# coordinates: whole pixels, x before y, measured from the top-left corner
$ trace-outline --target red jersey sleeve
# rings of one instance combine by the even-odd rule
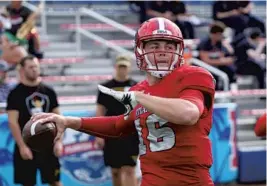
[[[215,88],[215,84],[213,76],[207,71],[199,67],[190,67],[192,68],[188,68],[184,76],[179,82],[179,86],[181,90],[181,92],[187,89],[196,90],[200,91],[203,93],[205,102],[204,101],[205,108],[209,109],[207,110],[212,110],[212,108],[214,100]]]
[[[266,114],[264,114],[264,115],[260,117],[257,121],[255,126],[254,131],[256,135],[261,137],[266,136]]]
[[[118,137],[126,135],[134,132],[135,131],[135,127],[134,126],[133,121],[130,116],[127,120],[125,120],[123,114],[119,116],[101,117],[81,118],[81,126],[79,130],[79,131],[84,132],[88,134],[103,138],[114,137]]]
[[[191,102],[197,106],[199,110],[201,116],[203,114],[204,108],[204,96],[202,92],[198,90],[190,89],[186,89],[184,90],[180,93],[179,98],[182,99],[187,100]]]
[[[84,132],[88,134],[103,138],[124,136],[132,133],[136,131],[135,129],[134,122],[134,116],[133,118],[134,113],[132,112],[127,120],[124,119],[124,115],[117,116],[101,117],[82,118],[81,121],[81,126],[79,130],[79,131]],[[143,81],[130,88],[130,91],[139,91],[143,90],[145,86],[148,83],[145,81]]]

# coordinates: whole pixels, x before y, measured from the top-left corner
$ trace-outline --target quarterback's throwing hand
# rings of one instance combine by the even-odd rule
[[[124,114],[126,118],[125,118],[126,120],[130,113],[137,104],[136,98],[135,96],[135,92],[131,91],[127,92],[115,91],[106,87],[102,86],[103,85],[98,85],[98,89],[103,93],[109,95],[113,97],[119,101],[123,104],[124,104],[125,108],[126,108],[126,112]]]

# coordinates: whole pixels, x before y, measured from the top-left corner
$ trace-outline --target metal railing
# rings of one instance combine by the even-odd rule
[[[126,26],[115,21],[100,14],[94,11],[87,8],[84,8],[84,7],[80,9],[80,12],[85,15],[87,15],[96,19],[100,21],[110,25],[116,28],[129,35],[134,37],[136,33],[136,31]]]
[[[114,45],[114,44],[92,33],[81,28],[81,15],[86,15],[94,18],[98,20],[114,27],[129,35],[134,37],[136,32],[136,31],[115,21],[104,16],[96,12],[86,8],[82,8],[77,12],[76,17],[76,38],[77,46],[76,50],[78,54],[80,50],[81,52],[81,33],[85,36],[89,38],[99,42],[104,45],[118,52],[122,52],[131,53],[131,56],[133,56],[133,52],[130,52],[122,47]],[[192,63],[207,69],[209,71],[220,77],[223,81],[224,85],[224,91],[230,90],[229,89],[229,79],[226,73],[202,61],[195,58],[192,58]]]
[[[100,21],[110,25],[116,28],[129,35],[134,37],[136,32],[132,29],[117,22],[98,13],[89,9],[85,8],[80,8],[78,12],[77,12],[75,16],[76,26],[76,45],[77,43],[76,50],[76,51],[78,55],[81,50],[81,35],[79,34],[82,34],[87,37],[96,41],[120,53],[128,53],[133,59],[134,57],[133,52],[130,52],[122,47],[116,45],[94,34],[93,33],[81,28],[81,15],[86,15],[94,18]]]
[[[95,34],[94,34],[91,32],[81,28],[78,28],[76,29],[77,35],[81,34],[87,37],[88,38],[89,38],[98,42],[105,46],[114,50],[119,53],[122,53],[127,54],[132,57],[131,58],[135,59],[135,57],[134,53],[127,50],[110,42]],[[80,37],[79,35],[78,37]]]
[[[96,19],[120,30],[125,33],[129,35],[134,37],[136,32],[136,31],[126,26],[115,21],[87,8],[82,7],[77,11],[75,15],[76,33],[76,52],[78,57],[81,50],[81,34],[86,37],[98,42],[107,47],[120,53],[128,53],[135,60],[134,53],[129,51],[124,48],[110,42],[89,31],[82,28],[81,27],[81,15],[86,15]],[[223,81],[224,86],[223,90],[225,91],[229,90],[229,79],[226,73],[198,59],[194,58],[192,58],[191,62],[196,65],[200,66],[207,69],[209,71],[220,77]],[[44,11],[43,11],[41,15],[41,23],[42,31],[45,35],[47,32],[46,11]],[[36,6],[26,2],[24,2],[25,7],[26,6],[30,9],[34,11],[38,8]],[[44,3],[44,10],[45,10],[45,1],[41,0],[41,3]]]
[[[77,24],[76,31],[76,45],[77,55],[81,50],[81,46],[82,36],[93,40],[119,53],[128,53],[134,60],[135,58],[134,53],[130,51],[126,50],[126,49],[106,40],[91,32],[81,28],[81,15],[85,15],[89,16],[98,20],[114,27],[129,35],[134,37],[136,31],[102,15],[89,9],[82,8],[77,11],[72,13],[60,12],[43,11],[41,15],[41,25],[42,31],[45,35],[47,32],[47,17],[52,15],[57,16],[76,16],[75,20],[76,26]],[[205,68],[211,72],[219,76],[223,81],[224,87],[224,91],[227,91],[229,88],[229,80],[227,74],[220,70],[212,66],[211,66],[204,62],[195,58],[192,58],[191,62],[194,64]],[[85,105],[84,108],[88,109],[88,105],[95,106],[95,102],[90,99],[84,99],[79,102],[74,98],[67,101],[65,100],[59,101],[62,106],[67,108],[71,107],[72,108],[78,105]],[[249,146],[254,145],[260,143],[259,145],[264,145],[265,141],[261,142],[255,141],[250,142],[243,142],[238,145],[242,147],[245,146]],[[35,11],[37,7],[24,1],[25,6]],[[215,97],[219,97],[223,98],[232,96],[232,93],[225,92],[225,95],[218,96],[217,92]],[[252,121],[246,121],[242,122],[247,124],[255,124],[255,118],[252,118]],[[0,110],[6,107],[6,103],[0,103]],[[248,94],[248,97],[253,96],[253,94]],[[43,1],[45,0],[40,0]]]

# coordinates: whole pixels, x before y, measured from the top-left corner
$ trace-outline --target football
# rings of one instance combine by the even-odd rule
[[[32,120],[29,120],[24,127],[22,132],[22,136],[24,141],[33,151],[40,152],[50,152],[53,150],[54,138],[55,138],[57,133],[57,129],[54,123],[48,122],[50,123],[41,123],[38,121],[32,122]]]

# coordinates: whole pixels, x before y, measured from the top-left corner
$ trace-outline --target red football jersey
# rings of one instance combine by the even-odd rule
[[[255,126],[254,130],[256,135],[260,137],[262,137],[266,136],[266,113],[262,115],[257,121],[255,125]]]
[[[144,91],[144,93],[156,96],[168,98],[179,98],[183,90],[188,89],[200,90],[203,93],[205,101],[205,110],[198,122],[194,125],[179,125],[171,123],[149,112],[141,105],[137,105],[134,110],[135,126],[138,133],[140,142],[139,146],[142,175],[142,186],[177,186],[188,185],[190,184],[208,186],[213,184],[209,174],[209,169],[212,164],[211,144],[208,137],[212,123],[212,109],[214,97],[214,83],[213,78],[210,73],[203,69],[198,67],[188,66],[184,66],[177,69],[162,79],[158,84],[151,86],[148,85],[147,81],[143,81],[130,89],[133,90]]]

